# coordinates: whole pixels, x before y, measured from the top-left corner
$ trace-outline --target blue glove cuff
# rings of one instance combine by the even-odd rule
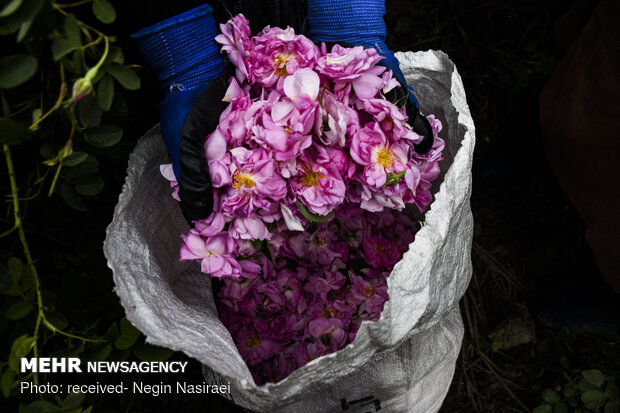
[[[162,89],[166,96],[177,91],[191,89],[215,79],[222,71],[224,67],[224,59],[219,55],[220,48],[214,39],[217,34],[217,26],[210,6],[206,4],[143,29],[133,34],[131,38],[137,40],[139,50],[149,66],[156,72]]]
[[[380,54],[385,57],[383,64],[390,69],[402,85],[407,84],[403,74],[399,67],[399,63],[394,54],[385,43],[387,31],[383,17],[385,13],[385,5],[384,0],[308,0],[308,20],[309,28],[308,35],[315,43],[326,42],[345,42],[357,46],[362,46],[366,48],[374,48]],[[418,102],[413,92],[413,87],[407,86],[409,93],[409,100],[419,108]]]

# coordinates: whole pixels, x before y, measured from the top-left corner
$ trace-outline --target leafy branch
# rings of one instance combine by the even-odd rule
[[[98,333],[77,334],[69,328],[69,321],[61,314],[52,317],[54,304],[50,305],[42,288],[42,277],[27,236],[24,221],[27,204],[39,197],[42,188],[49,184],[48,197],[60,196],[68,206],[77,211],[84,211],[96,204],[104,187],[104,181],[98,174],[101,154],[109,153],[122,138],[122,128],[112,124],[101,124],[104,112],[111,111],[115,104],[124,105],[122,94],[115,93],[115,83],[130,91],[140,88],[140,79],[130,65],[126,65],[120,47],[113,45],[115,38],[84,22],[69,11],[88,4],[96,18],[103,24],[114,22],[117,13],[108,0],[84,0],[71,3],[58,3],[53,0],[12,0],[0,10],[0,36],[16,34],[14,49],[22,48],[22,52],[0,59],[0,137],[9,183],[10,228],[0,233],[0,238],[14,235],[25,262],[16,257],[9,257],[7,266],[0,260],[0,290],[5,298],[6,317],[9,321],[26,319],[27,315],[34,313],[28,328],[30,332],[17,338],[12,343],[7,365],[2,374],[0,386],[5,397],[10,396],[19,368],[19,359],[31,353],[38,358],[49,337],[62,336],[83,343],[107,346],[108,351],[98,355],[104,358],[110,353],[110,341],[114,342],[118,333],[110,332],[104,337]],[[35,372],[31,377],[37,385],[40,379]],[[40,154],[42,162],[31,162]],[[44,334],[41,325],[52,334]]]

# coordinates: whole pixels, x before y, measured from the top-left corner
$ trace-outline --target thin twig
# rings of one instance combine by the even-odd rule
[[[38,316],[35,325],[33,336],[35,340],[33,351],[34,357],[38,358],[38,350],[36,340],[37,340],[43,312],[43,305],[40,286],[40,282],[37,270],[32,257],[23,226],[21,216],[19,198],[19,192],[17,184],[13,162],[9,146],[4,143],[3,148],[5,155],[10,182],[12,201],[13,199],[13,207],[14,225],[18,232],[24,255],[26,258],[26,265],[29,269],[34,281],[34,285],[36,294],[38,309]],[[38,386],[38,373],[34,373],[34,381]]]
[[[514,401],[522,408],[525,413],[530,413],[530,411],[508,386],[505,379],[496,371],[495,365],[484,353],[480,352],[478,354],[484,362],[488,366],[491,373],[495,376],[498,381]]]
[[[512,271],[502,264],[485,249],[480,245],[474,241],[472,250],[479,255],[485,263],[495,271],[498,274],[502,276],[510,283],[518,289],[524,291],[525,289],[518,279],[514,275]]]

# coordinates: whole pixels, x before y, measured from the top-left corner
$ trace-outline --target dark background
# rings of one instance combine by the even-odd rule
[[[475,224],[473,252],[474,272],[470,287],[461,303],[466,332],[455,376],[441,412],[528,412],[543,402],[542,393],[547,387],[560,391],[570,377],[578,377],[581,370],[600,369],[608,376],[619,378],[618,332],[596,328],[572,330],[559,328],[547,316],[565,303],[566,289],[576,285],[583,295],[574,299],[574,311],[602,303],[618,301],[597,270],[583,233],[583,223],[550,170],[543,151],[538,122],[538,95],[565,52],[554,35],[553,24],[567,12],[575,1],[552,0],[543,2],[528,0],[481,1],[463,0],[413,1],[387,0],[388,43],[394,50],[413,51],[433,49],[445,51],[455,63],[464,82],[469,105],[476,127],[476,146],[472,203]],[[104,199],[89,213],[67,215],[65,220],[45,221],[47,205],[34,204],[28,213],[31,232],[45,226],[46,232],[58,234],[51,240],[45,237],[32,243],[43,270],[79,269],[72,280],[89,293],[75,296],[75,284],[71,286],[71,296],[59,296],[66,307],[80,308],[110,321],[123,315],[100,247],[124,178],[127,155],[139,137],[158,122],[156,103],[159,98],[156,81],[146,70],[141,70],[142,89],[127,96],[129,115],[125,128],[124,150],[115,157],[116,172],[109,172]],[[211,412],[242,411],[219,397],[142,396],[88,397],[86,405],[95,404],[95,411],[129,411],[154,412],[188,408]],[[128,62],[141,61],[128,34],[153,21],[157,13],[142,12],[133,2],[112,1],[118,12],[118,21],[107,28],[111,34],[117,34]],[[189,382],[201,382],[200,364],[192,360],[189,374],[181,378]],[[190,8],[197,2],[176,2],[170,6],[170,15]],[[134,379],[155,383],[180,378],[154,375]],[[80,271],[89,273],[89,278],[80,277]],[[92,377],[92,382],[111,378]],[[176,354],[174,359],[186,359],[182,354]]]

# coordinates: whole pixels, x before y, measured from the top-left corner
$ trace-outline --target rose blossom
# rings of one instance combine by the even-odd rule
[[[250,51],[248,59],[250,68],[248,75],[250,83],[257,83],[265,87],[275,87],[278,91],[282,90],[284,79],[288,76],[294,74],[297,69],[306,67],[313,68],[320,52],[313,42],[304,36],[296,35],[292,28],[283,29],[275,27],[266,29],[251,39]]]
[[[250,328],[242,328],[238,333],[235,341],[240,353],[246,362],[250,364],[256,364],[271,357],[272,355],[276,353],[279,347],[275,341],[270,340],[259,337],[258,333],[254,330]]]
[[[215,41],[222,44],[222,51],[226,52],[230,60],[236,68],[236,77],[241,82],[247,78],[248,74],[248,66],[247,59],[249,54],[250,42],[249,38],[250,34],[249,22],[242,14],[238,14],[226,23],[220,25],[221,34],[215,37]]]
[[[346,187],[339,173],[329,164],[321,164],[317,162],[316,156],[311,155],[309,151],[305,151],[299,158],[299,162],[297,164],[298,174],[289,180],[290,187],[294,195],[312,212],[319,215],[327,215],[338,205],[344,201],[345,191]]]
[[[180,251],[180,258],[182,261],[193,260],[201,261],[201,268],[202,272],[209,274],[213,277],[219,278],[228,276],[233,277],[238,277],[241,271],[241,267],[234,257],[234,253],[235,245],[232,239],[225,233],[221,233],[204,239],[197,231],[192,229],[188,234],[181,236],[184,242]]]
[[[280,175],[276,172],[274,163],[266,150],[262,148],[251,150],[241,147],[231,149],[233,164],[231,168],[233,180],[232,185],[222,199],[222,210],[230,215],[254,217],[258,209],[269,211],[277,207],[277,202],[286,195],[286,184]]]

